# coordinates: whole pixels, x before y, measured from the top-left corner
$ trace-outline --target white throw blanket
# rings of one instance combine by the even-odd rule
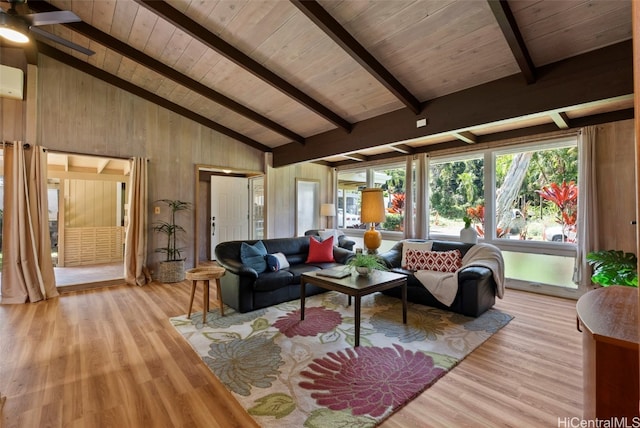
[[[481,243],[472,247],[465,255],[462,260],[462,268],[470,266],[478,266],[485,267],[491,270],[497,286],[496,294],[499,298],[503,298],[504,294],[504,262],[501,252],[496,246],[485,243]],[[435,298],[445,305],[450,306],[453,302],[458,291],[458,274],[459,270],[453,273],[449,273],[424,270],[415,271],[415,276]]]

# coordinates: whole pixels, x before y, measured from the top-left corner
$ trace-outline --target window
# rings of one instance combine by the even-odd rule
[[[466,211],[471,207],[476,213],[474,222],[479,233],[483,230],[484,204],[484,160],[482,154],[477,154],[470,156],[435,160],[429,163],[429,201],[430,205],[429,218],[429,229],[431,234],[458,235],[460,230],[464,225],[463,217],[471,215]]]
[[[338,182],[337,219],[339,228],[349,228],[354,229],[365,228],[360,221],[360,191],[367,186],[367,172],[364,170],[354,170],[342,171],[338,173]]]
[[[578,187],[578,149],[576,136],[570,136],[561,139],[438,158],[429,158],[429,237],[436,239],[457,239],[464,224],[463,217],[469,217],[480,238],[498,246],[504,251],[506,275],[517,288],[545,287],[556,288],[561,295],[578,287],[572,281],[573,262],[576,246]],[[544,292],[557,293],[548,289]]]
[[[374,187],[379,187],[383,189],[384,200],[386,211],[386,217],[385,222],[380,225],[379,229],[394,232],[402,232],[404,227],[405,201],[405,196],[406,170],[405,163],[401,165],[393,165],[375,168],[373,169],[374,183]]]
[[[380,230],[392,232],[401,232],[403,229],[405,208],[404,204],[405,200],[406,169],[404,162],[367,168],[338,171],[338,187],[337,216],[339,228],[354,229],[366,229],[367,225],[361,223],[360,214],[361,190],[368,187],[382,188],[386,210],[386,220],[375,227]]]
[[[536,146],[511,151],[495,152],[495,213],[496,237],[502,239],[565,242],[576,243],[577,205],[578,191],[577,187],[578,165],[577,143],[575,139],[569,143],[565,142],[543,146]]]
[[[250,190],[250,197],[251,205],[249,214],[250,216],[250,238],[256,240],[265,238],[264,223],[264,177],[262,176],[249,178]]]

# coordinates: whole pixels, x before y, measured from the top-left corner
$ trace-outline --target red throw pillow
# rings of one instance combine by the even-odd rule
[[[442,251],[423,251],[411,249],[408,249],[406,254],[407,264],[407,269],[412,270],[427,270],[443,272],[456,272],[462,265],[462,258],[460,250]]]
[[[316,239],[315,237],[311,236],[310,238],[308,258],[307,257],[306,263],[314,263],[335,262],[333,255],[333,236],[330,237],[321,242]]]

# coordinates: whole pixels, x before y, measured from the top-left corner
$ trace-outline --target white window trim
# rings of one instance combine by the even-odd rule
[[[571,134],[558,137],[499,147],[482,149],[476,151],[454,154],[449,153],[442,156],[430,156],[427,160],[427,182],[430,183],[429,171],[432,163],[463,161],[482,157],[484,166],[485,212],[491,214],[485,216],[485,230],[491,232],[478,240],[484,242],[492,244],[504,251],[524,253],[552,255],[575,258],[579,244],[570,243],[502,239],[495,237],[495,191],[496,185],[495,168],[497,156],[516,153],[532,149],[552,149],[577,145],[577,134]],[[584,291],[579,287],[575,289],[552,285],[535,283],[514,279],[509,279],[509,288],[517,289],[568,298],[578,299]],[[459,236],[431,233],[430,228],[430,222],[428,217],[427,222],[429,239],[448,240],[459,241]],[[427,199],[427,218],[430,214],[429,197]]]

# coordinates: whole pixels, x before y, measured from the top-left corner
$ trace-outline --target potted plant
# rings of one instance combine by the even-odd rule
[[[357,252],[347,263],[347,267],[355,270],[361,275],[366,276],[374,270],[387,270],[387,268],[382,261],[377,255],[373,254],[365,254],[361,252]]]
[[[610,285],[621,285],[625,286],[638,287],[637,260],[636,254],[628,253],[618,250],[602,250],[588,253],[586,258],[588,263],[593,267],[593,271],[591,279],[593,283],[606,287]]]
[[[157,252],[165,254],[166,258],[159,263],[157,279],[162,282],[167,283],[179,282],[184,280],[184,259],[181,252],[183,250],[177,246],[177,236],[178,232],[185,232],[184,228],[176,223],[176,212],[190,209],[190,203],[177,200],[162,199],[158,201],[166,205],[171,210],[170,221],[162,221],[158,222],[153,225],[153,230],[166,236],[166,245],[155,250]]]

